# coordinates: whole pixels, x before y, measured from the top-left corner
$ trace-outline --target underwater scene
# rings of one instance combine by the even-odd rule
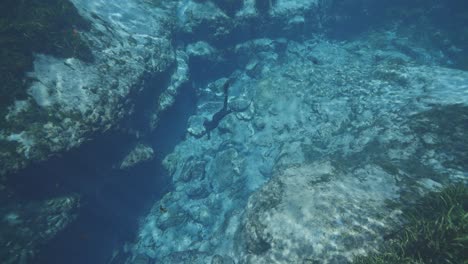
[[[468,0],[113,0],[0,0],[0,252],[0,264],[370,264],[468,264]]]

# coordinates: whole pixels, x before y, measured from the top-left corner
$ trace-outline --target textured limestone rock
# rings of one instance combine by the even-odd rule
[[[154,151],[152,147],[140,143],[135,146],[127,155],[122,161],[120,164],[119,168],[122,169],[127,169],[133,167],[138,164],[143,162],[148,161],[154,158]]]
[[[318,0],[307,0],[303,1],[289,0],[266,1],[260,0],[230,1],[236,3],[234,7],[228,7],[224,4],[218,2],[230,2],[228,1],[198,1],[188,1],[180,1],[178,9],[179,24],[181,33],[184,37],[207,41],[218,42],[224,42],[228,40],[232,42],[236,42],[236,34],[240,32],[253,32],[257,37],[264,36],[276,36],[280,34],[294,36],[311,33],[319,27],[318,18],[322,17],[325,10],[318,8]],[[240,2],[244,2],[242,6],[236,4]],[[304,26],[307,22],[309,27]]]
[[[173,264],[202,264],[209,263],[210,259],[210,254],[207,252],[201,252],[193,250],[194,251],[190,251],[176,252],[171,254],[163,259],[164,263]]]
[[[204,117],[191,117],[189,120],[189,126],[187,130],[190,134],[196,137],[202,137],[206,132],[206,130],[203,125],[204,123],[207,119]]]
[[[75,196],[66,196],[42,201],[22,203],[18,203],[10,206],[3,206],[0,210],[0,241],[3,245],[0,251],[0,257],[3,263],[10,264],[17,263],[30,263],[41,246],[51,239],[73,221],[75,220],[79,206],[79,197]]]
[[[190,79],[190,66],[199,63],[221,63],[232,55],[244,71],[237,75],[229,92],[229,106],[232,111],[207,138],[202,123],[219,111],[223,104],[222,78],[207,85],[202,81],[197,88],[200,96],[196,114],[190,118],[189,136],[164,162],[173,177],[175,191],[162,199],[163,209],[157,203],[143,224],[139,238],[133,249],[135,262],[204,263],[232,258],[248,263],[303,261],[312,262],[326,251],[333,252],[331,262],[345,262],[352,253],[371,249],[372,245],[362,244],[363,248],[353,248],[351,244],[378,238],[379,228],[369,229],[376,232],[363,237],[345,233],[343,227],[351,227],[320,214],[321,206],[330,208],[335,202],[345,214],[337,220],[355,220],[348,213],[356,212],[380,220],[381,197],[393,197],[392,193],[379,192],[376,185],[367,186],[368,180],[394,188],[389,176],[404,180],[400,188],[411,188],[413,182],[423,192],[451,181],[466,181],[466,110],[468,77],[467,73],[433,65],[447,59],[438,53],[416,45],[390,31],[375,39],[345,43],[335,43],[317,38],[301,43],[293,42],[320,30],[331,18],[324,15],[333,1],[303,0],[265,0],[225,1],[110,1],[72,0],[82,15],[92,22],[91,32],[79,32],[92,48],[96,61],[91,63],[72,58],[60,59],[40,54],[35,55],[34,70],[28,74],[32,81],[28,98],[11,105],[5,119],[8,125],[0,129],[0,174],[22,168],[32,161],[38,161],[78,146],[94,133],[109,130],[133,112],[134,106],[133,95],[140,93],[144,78],[171,74],[155,102],[150,127],[156,127],[160,114],[171,106],[180,90]],[[299,247],[289,240],[279,241],[278,237],[289,235],[275,228],[275,223],[298,218],[288,210],[316,212],[307,218],[314,223],[338,225],[333,228],[348,241],[332,238],[328,227],[314,224],[315,232],[323,230],[327,240],[320,242],[302,237],[301,228],[310,228],[310,223],[301,222],[294,237],[302,243]],[[149,149],[137,147],[120,165],[125,168],[153,155]],[[330,160],[333,173],[323,174],[307,164],[319,160]],[[367,187],[380,199],[354,197]],[[299,194],[324,202],[296,204]],[[457,113],[460,117],[448,127],[443,115]],[[176,33],[181,46],[176,50],[171,46],[172,33]],[[348,205],[347,200],[354,200],[365,207],[363,212]],[[309,259],[305,259],[297,252],[310,251]],[[334,200],[327,195],[334,192],[343,194]],[[289,255],[278,254],[280,248],[288,248]],[[298,185],[314,185],[313,191]],[[354,1],[341,1],[351,8]],[[6,217],[15,224],[16,215]],[[453,47],[452,52],[459,54],[459,48]],[[269,221],[259,224],[267,215]],[[357,219],[358,227],[365,222]],[[260,187],[260,192],[248,199]],[[316,192],[315,186],[324,187]],[[277,208],[285,202],[289,205]]]
[[[209,43],[202,41],[198,41],[198,42],[191,44],[187,45],[186,50],[186,52],[190,57],[198,59],[204,59],[208,61],[213,59],[216,53],[216,49],[209,44]]]
[[[44,160],[55,154],[77,147],[89,139],[94,132],[103,132],[114,127],[124,118],[132,114],[135,102],[128,96],[140,93],[144,78],[172,74],[168,87],[157,87],[163,91],[159,98],[155,98],[156,105],[151,116],[150,127],[155,128],[162,112],[172,105],[179,90],[188,81],[188,57],[192,58],[218,62],[222,61],[215,48],[211,47],[209,42],[225,39],[232,39],[235,33],[255,24],[260,24],[268,26],[272,31],[260,29],[260,32],[290,32],[292,28],[284,23],[293,13],[298,16],[312,15],[316,2],[312,0],[299,2],[290,0],[275,1],[274,5],[270,7],[268,18],[258,12],[255,7],[255,1],[247,0],[244,5],[237,4],[231,7],[231,1],[193,1],[189,0],[156,2],[144,1],[132,1],[108,3],[104,1],[72,0],[80,14],[90,22],[92,28],[87,32],[76,32],[88,44],[95,58],[94,62],[84,62],[74,58],[61,59],[36,53],[33,71],[28,74],[32,81],[29,91],[29,97],[10,106],[9,112],[5,117],[7,126],[0,128],[0,156],[3,161],[0,166],[0,174],[21,168],[33,161]],[[171,37],[174,31],[196,38],[194,42],[187,45],[185,53],[181,50],[175,51],[171,45]]]
[[[157,100],[158,102],[155,110],[152,114],[150,122],[150,126],[153,130],[158,124],[159,120],[161,114],[165,112],[168,108],[174,104],[176,98],[180,91],[186,84],[189,80],[189,76],[188,55],[184,52],[180,50],[176,50],[176,68],[171,77],[169,82],[169,86],[163,91]]]
[[[0,128],[0,155],[2,159],[0,170],[1,174],[21,168],[33,161],[43,160],[53,155],[76,147],[88,139],[93,132],[103,132],[113,127],[121,120],[132,113],[133,101],[128,98],[130,94],[136,94],[141,90],[143,79],[149,76],[170,74],[176,57],[170,42],[170,28],[163,26],[173,18],[169,16],[172,6],[156,7],[138,1],[114,2],[78,0],[72,1],[82,16],[91,22],[91,29],[87,32],[78,32],[90,47],[95,58],[94,62],[84,62],[74,58],[61,59],[39,54],[35,58],[33,71],[28,74],[32,81],[29,90],[29,98],[15,103],[6,116],[6,125]],[[177,86],[182,80],[178,79],[173,81],[173,86]],[[170,102],[163,104],[166,108]],[[168,87],[161,87],[162,91]]]
[[[249,73],[232,74],[233,81],[229,91],[229,104],[235,108],[239,98],[251,102],[249,109],[227,115],[209,137],[189,136],[164,160],[174,182],[175,191],[163,199],[165,206],[187,212],[188,218],[162,231],[154,226],[164,219],[154,218],[159,212],[158,202],[141,226],[139,238],[131,249],[136,254],[148,251],[157,262],[176,252],[184,252],[190,255],[199,252],[228,256],[239,263],[306,263],[325,258],[331,263],[346,263],[353,254],[362,254],[376,247],[383,233],[398,216],[397,212],[387,219],[389,209],[384,206],[384,199],[398,199],[398,192],[421,193],[451,181],[466,180],[465,166],[458,162],[466,158],[451,145],[436,142],[466,142],[461,137],[464,125],[463,118],[451,125],[457,133],[449,133],[442,127],[450,127],[446,122],[438,117],[457,112],[464,117],[467,106],[462,92],[467,76],[465,72],[433,66],[420,66],[418,59],[393,46],[382,49],[362,44],[373,42],[368,39],[349,43],[333,43],[328,41],[314,40],[304,43],[290,41],[259,39],[238,46],[238,54],[254,54],[262,64],[262,69],[253,76]],[[202,129],[204,120],[220,110],[223,98],[219,88],[226,78],[221,78],[200,88],[196,114],[191,119],[189,131],[194,131],[195,123]],[[412,62],[408,63],[396,58],[406,58]],[[237,116],[246,113],[252,117]],[[441,104],[434,109],[434,102]],[[147,250],[156,247],[157,251]],[[383,53],[393,55],[379,56]]]
[[[211,261],[211,264],[234,264],[234,261],[229,257],[219,255],[214,255]]]
[[[229,101],[229,109],[236,112],[241,112],[245,111],[250,107],[251,103],[250,101],[244,98],[234,98],[230,100]]]
[[[246,216],[242,231],[243,238],[240,242],[239,248],[243,248],[241,263],[303,263],[307,261],[321,261],[325,263],[333,263],[339,260],[350,261],[355,254],[377,248],[381,240],[380,234],[393,223],[392,217],[398,216],[398,211],[392,212],[385,209],[385,201],[394,199],[398,197],[396,183],[392,176],[384,172],[381,168],[368,166],[348,175],[341,174],[329,163],[323,163],[293,166],[285,169],[278,173],[273,179],[250,198],[246,210]]]
[[[234,149],[226,149],[216,155],[212,162],[208,163],[207,173],[207,178],[211,185],[213,189],[216,193],[223,192],[232,187],[235,182],[237,177],[241,172],[243,166],[242,162],[239,158],[239,153]]]
[[[190,1],[181,1],[178,8],[178,14],[180,30],[185,34],[197,36],[197,39],[202,39],[207,40],[224,36],[229,33],[231,27],[229,17],[217,6],[211,1],[196,2],[188,0]],[[209,36],[208,39],[204,37]]]

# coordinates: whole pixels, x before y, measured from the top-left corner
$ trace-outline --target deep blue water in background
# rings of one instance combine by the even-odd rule
[[[129,170],[108,170],[127,154],[135,140],[133,136],[116,132],[97,135],[95,139],[61,157],[57,157],[45,162],[31,166],[17,175],[12,183],[21,199],[29,200],[42,199],[72,192],[81,194],[81,207],[78,218],[62,232],[40,250],[40,255],[36,258],[37,263],[74,263],[78,264],[89,263],[107,263],[114,250],[121,250],[124,243],[133,239],[138,227],[139,220],[151,207],[153,202],[170,190],[171,186],[171,180],[161,165],[161,160],[185,137],[187,119],[195,110],[196,96],[193,88],[187,85],[179,95],[175,104],[161,117],[160,124],[154,131],[142,140],[154,147],[156,155],[155,160],[138,165]]]

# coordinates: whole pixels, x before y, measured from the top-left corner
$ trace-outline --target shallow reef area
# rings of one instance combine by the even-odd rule
[[[0,257],[5,263],[224,264],[315,263],[463,263],[467,261],[466,197],[468,178],[468,65],[468,5],[462,0],[377,1],[373,0],[134,0],[121,1],[81,0],[7,1],[1,4],[0,15],[0,243],[4,244]]]

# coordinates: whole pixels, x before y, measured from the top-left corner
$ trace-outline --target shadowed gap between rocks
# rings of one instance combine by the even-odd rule
[[[160,123],[153,133],[144,135],[138,140],[131,134],[114,131],[95,136],[93,140],[85,143],[78,148],[44,162],[33,165],[11,177],[10,185],[15,191],[17,200],[38,200],[77,193],[81,195],[81,207],[77,220],[69,226],[41,249],[34,263],[106,263],[115,249],[119,248],[127,241],[132,240],[138,227],[138,220],[149,209],[153,202],[170,189],[170,180],[161,165],[161,160],[184,138],[188,117],[194,113],[196,101],[195,91],[189,86],[185,86],[181,91],[172,107],[161,116]],[[136,142],[135,141],[145,142],[154,148],[156,156],[152,161],[140,164],[130,170],[119,170],[114,167]],[[137,108],[130,123],[143,131],[147,131],[148,107],[154,107],[158,90],[154,89],[150,91],[145,91],[137,97]],[[147,85],[159,86],[161,79],[148,80]]]

